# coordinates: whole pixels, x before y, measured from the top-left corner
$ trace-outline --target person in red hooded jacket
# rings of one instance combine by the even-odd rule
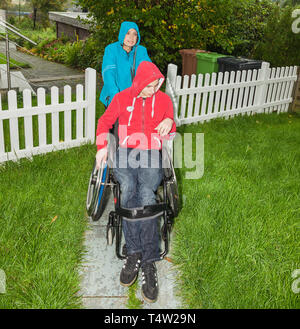
[[[119,138],[119,146],[114,155],[114,175],[120,184],[121,194],[121,208],[141,208],[147,205],[152,205],[156,203],[155,193],[163,177],[161,154],[162,143],[163,139],[169,139],[174,137],[176,129],[173,113],[173,105],[169,96],[159,90],[164,80],[164,76],[153,63],[144,61],[138,67],[132,86],[116,94],[106,111],[100,118],[98,122],[96,143],[97,147],[96,166],[100,167],[101,162],[107,160],[107,134],[117,119],[119,120],[118,134]],[[145,300],[149,302],[156,301],[158,294],[157,272],[155,262],[160,260],[158,224],[158,218],[154,216],[140,219],[130,219],[123,217],[122,226],[127,248],[127,256],[120,275],[120,283],[124,286],[130,286],[136,281],[140,266],[142,270],[142,294]]]

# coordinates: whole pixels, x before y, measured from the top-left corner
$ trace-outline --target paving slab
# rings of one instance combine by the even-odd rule
[[[144,300],[141,294],[141,290],[142,284],[141,275],[139,275],[138,282],[139,289],[137,290],[136,297],[143,302],[143,309],[176,309],[181,308],[180,300],[176,293],[176,269],[173,264],[164,259],[156,263],[158,279],[159,294],[156,303],[149,303]]]
[[[105,308],[111,308],[115,309],[120,308],[126,308],[127,298],[127,288],[121,286],[119,282],[119,276],[116,274],[119,273],[123,263],[116,257],[115,252],[114,245],[110,246],[107,245],[106,234],[106,226],[109,213],[112,209],[113,204],[112,193],[111,195],[108,204],[102,216],[98,221],[94,221],[90,218],[88,218],[88,229],[85,233],[85,240],[84,245],[86,250],[80,273],[82,279],[79,294],[82,298],[82,303],[84,308],[98,309]]]
[[[127,297],[122,297],[116,298],[118,297],[111,298],[113,297],[91,297],[93,298],[87,297],[83,297],[83,305],[84,303],[86,309],[127,309],[125,305],[126,305],[127,301]]]

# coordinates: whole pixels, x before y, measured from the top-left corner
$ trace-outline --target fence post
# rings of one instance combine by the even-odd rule
[[[292,95],[293,100],[292,103],[289,104],[289,112],[296,112],[296,108],[299,106],[300,108],[300,68],[298,65],[297,70],[297,79],[294,83]]]
[[[167,76],[167,80],[165,92],[171,97],[173,103],[174,111],[174,119],[177,125],[179,126],[178,113],[179,104],[178,103],[178,97],[176,97],[175,92],[175,88],[177,73],[177,65],[172,64],[168,64]]]
[[[91,68],[87,68],[85,71],[85,98],[88,103],[85,113],[85,134],[87,139],[93,143],[94,143],[95,139],[95,120],[96,108],[95,110],[96,104],[96,70]]]
[[[258,82],[262,82],[262,84],[258,86],[256,91],[255,96],[254,106],[257,106],[264,105],[266,100],[267,86],[266,80],[267,81],[269,77],[270,71],[269,66],[270,68],[270,63],[266,62],[262,62],[261,68],[258,73]],[[260,108],[259,108],[257,112],[260,113],[264,112],[264,109]]]

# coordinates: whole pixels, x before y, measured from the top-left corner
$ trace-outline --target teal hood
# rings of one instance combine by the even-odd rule
[[[132,29],[132,28],[136,30],[138,35],[138,37],[136,45],[139,45],[141,37],[140,39],[140,36],[139,29],[136,23],[132,22],[124,21],[121,25],[118,38],[118,41],[123,45],[124,40],[126,33],[127,35],[128,30]]]

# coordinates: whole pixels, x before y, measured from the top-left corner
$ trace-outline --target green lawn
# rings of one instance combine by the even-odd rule
[[[81,302],[76,293],[79,289],[80,280],[78,270],[84,252],[83,241],[83,234],[87,227],[85,204],[88,181],[96,150],[95,145],[86,145],[81,147],[34,157],[32,161],[21,159],[20,163],[8,162],[0,167],[0,269],[6,273],[6,294],[0,294],[0,309],[7,308],[74,308],[81,307]],[[97,118],[104,108],[97,101]]]
[[[179,265],[181,274],[178,283],[186,308],[300,308],[299,295],[292,292],[292,272],[300,267],[299,256],[299,248],[300,208],[299,204],[300,186],[300,115],[278,114],[267,115],[243,116],[228,120],[216,120],[200,125],[183,126],[177,129],[181,132],[203,132],[205,141],[205,166],[203,178],[196,180],[188,180],[184,178],[185,169],[178,172],[184,202],[182,210],[175,226],[174,261]]]
[[[83,254],[83,234],[87,226],[85,214],[85,202],[87,185],[92,161],[95,153],[95,146],[88,145],[66,151],[56,152],[41,156],[34,157],[33,161],[21,160],[20,164],[11,163],[0,169],[0,184],[1,188],[0,199],[0,268],[6,272],[6,294],[0,294],[0,308],[76,308],[80,306],[80,300],[75,296],[79,288],[80,279],[77,270]]]
[[[179,127],[179,132],[203,132],[205,137],[205,165],[204,176],[197,180],[187,180],[184,176],[187,169],[177,170],[180,191],[184,201],[183,208],[174,226],[175,235],[172,241],[174,252],[171,256],[180,269],[178,283],[184,306],[190,308],[299,308],[299,296],[292,292],[292,272],[299,267],[299,227],[300,209],[299,205],[300,157],[300,116],[296,114],[262,115],[237,117],[229,120],[219,119],[203,124]],[[83,234],[87,226],[85,211],[85,203],[88,180],[96,149],[94,145],[86,145],[81,147],[34,157],[32,161],[23,159],[18,163],[8,163],[0,168],[0,269],[5,271],[7,278],[7,292],[0,295],[0,308],[74,308],[82,306],[76,296],[80,281],[78,270],[83,253]],[[97,101],[97,118],[104,109]],[[137,307],[136,301],[132,300],[128,307]]]

